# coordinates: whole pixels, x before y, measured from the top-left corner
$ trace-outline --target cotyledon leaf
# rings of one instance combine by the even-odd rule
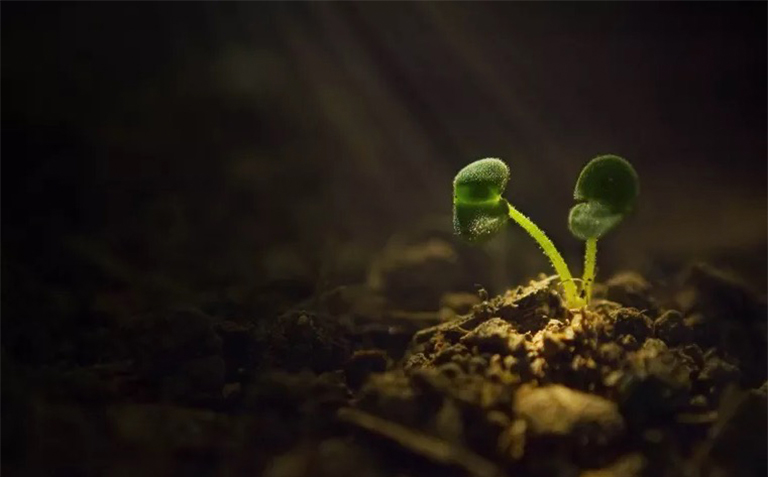
[[[453,214],[453,221],[455,233],[469,241],[476,242],[487,240],[500,231],[509,219],[507,202],[501,197],[509,178],[509,167],[502,161],[495,158],[486,158],[474,162],[461,169],[454,179]]]
[[[598,238],[602,236],[623,220],[623,214],[613,212],[598,202],[586,202],[575,205],[571,210],[569,214],[569,229],[574,236],[585,241],[591,238]]]
[[[578,238],[584,240],[592,238],[599,238],[617,225],[633,208],[639,192],[639,181],[637,173],[629,162],[617,155],[603,155],[592,159],[583,169],[578,179],[574,192],[574,198],[580,202],[571,209],[569,216],[569,230]]]

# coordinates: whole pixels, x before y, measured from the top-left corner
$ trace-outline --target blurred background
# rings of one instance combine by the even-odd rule
[[[707,260],[734,270],[764,291],[766,284],[766,6],[765,2],[359,3],[2,2],[2,280],[5,341],[15,339],[15,353],[45,356],[66,320],[96,321],[99,313],[242,294],[261,286],[288,286],[299,300],[331,285],[366,281],[371,260],[389,243],[438,236],[451,240],[451,178],[466,163],[486,156],[500,157],[509,163],[513,174],[506,197],[546,231],[579,273],[583,246],[568,233],[566,219],[580,167],[597,154],[614,153],[630,159],[642,179],[637,213],[601,242],[598,263],[603,277],[626,268],[660,276],[691,260]],[[467,279],[499,289],[550,268],[532,241],[512,226],[505,236],[477,251],[490,272],[480,267]]]

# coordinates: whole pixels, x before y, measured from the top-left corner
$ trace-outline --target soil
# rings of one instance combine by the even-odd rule
[[[3,2],[2,115],[3,190],[1,283],[2,470],[3,477],[328,476],[715,476],[766,475],[766,216],[766,2],[589,2],[573,7],[561,2],[297,2],[10,2]],[[514,170],[507,197],[550,235],[570,264],[579,265],[581,249],[565,224],[579,170],[588,159],[604,152],[626,155],[641,176],[642,194],[634,217],[600,244],[594,302],[588,310],[565,310],[545,259],[527,235],[514,226],[483,248],[461,243],[451,231],[451,186],[455,173],[475,158],[499,156]],[[713,266],[737,270],[758,293]]]
[[[208,306],[157,310],[115,320],[115,326],[80,333],[72,347],[90,359],[60,359],[57,364],[37,364],[3,355],[3,457],[7,475],[129,475],[406,476],[411,475],[512,476],[766,475],[766,300],[726,274],[702,264],[691,265],[660,287],[629,271],[597,284],[589,309],[566,310],[555,277],[543,276],[492,298],[485,292],[442,292],[450,286],[440,262],[444,252],[435,241],[417,246],[411,254],[384,253],[372,266],[366,283],[334,289],[293,306],[270,296],[211,301]]]

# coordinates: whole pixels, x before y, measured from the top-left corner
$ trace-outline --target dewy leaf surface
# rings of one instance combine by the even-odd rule
[[[596,202],[586,202],[578,204],[571,209],[569,216],[569,228],[572,234],[578,238],[585,241],[591,238],[599,238],[621,222],[623,215],[618,213],[613,212],[601,204]]]
[[[458,203],[454,204],[453,222],[455,233],[465,239],[471,242],[481,242],[489,239],[499,232],[509,220],[507,204],[505,200],[502,199],[492,204],[466,204]]]
[[[461,169],[454,179],[454,196],[453,219],[454,229],[456,234],[471,242],[477,242],[487,240],[497,233],[509,220],[507,203],[501,197],[509,178],[509,167],[499,159],[491,158],[485,158],[474,162]]]
[[[509,177],[509,167],[502,161],[495,158],[486,158],[474,162],[466,166],[457,173],[454,180],[454,202],[481,202],[498,200],[506,187]]]

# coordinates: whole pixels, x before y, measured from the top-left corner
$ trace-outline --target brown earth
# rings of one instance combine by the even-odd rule
[[[633,272],[620,273],[597,285],[591,307],[572,311],[563,306],[555,278],[544,276],[492,298],[485,293],[441,293],[429,284],[450,287],[439,244],[428,242],[411,254],[385,255],[373,264],[366,284],[334,289],[272,318],[263,306],[264,296],[201,308],[163,310],[129,317],[114,327],[80,340],[97,350],[97,364],[25,365],[3,358],[4,426],[13,439],[3,444],[15,458],[4,467],[16,475],[263,475],[267,476],[522,475],[622,476],[643,475],[765,475],[766,465],[766,301],[733,278],[706,265],[693,265],[658,287]]]

